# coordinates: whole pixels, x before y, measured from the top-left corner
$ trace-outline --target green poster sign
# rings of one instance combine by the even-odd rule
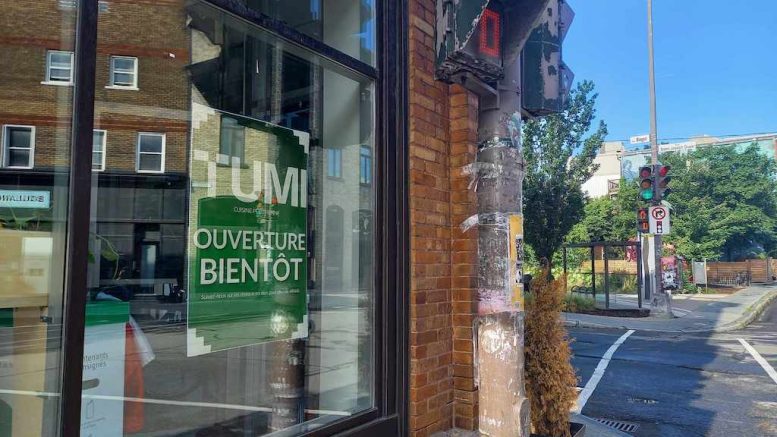
[[[187,352],[191,356],[273,341],[307,337],[307,135],[256,120],[218,112],[219,122],[203,123],[192,137],[195,148],[199,137],[216,138],[208,129],[228,125],[232,140],[238,128],[244,145],[243,155],[229,165],[224,165],[224,155],[209,154],[222,165],[206,165],[204,171],[197,173],[194,161],[188,249],[189,253],[188,339]],[[204,150],[194,150],[202,158]],[[208,182],[196,184],[198,179]]]

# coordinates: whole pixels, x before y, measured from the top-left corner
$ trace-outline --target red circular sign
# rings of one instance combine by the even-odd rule
[[[655,220],[661,220],[665,218],[666,214],[666,210],[663,208],[656,208],[652,210],[651,214]]]

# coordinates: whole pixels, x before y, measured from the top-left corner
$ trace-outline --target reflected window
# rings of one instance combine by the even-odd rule
[[[65,51],[57,51],[51,50],[47,52],[47,61],[46,66],[47,68],[45,82],[53,84],[62,84],[69,85],[73,83],[73,52]]]
[[[157,133],[138,133],[137,160],[137,171],[142,172],[159,173],[164,172],[165,134]]]
[[[111,56],[110,86],[116,88],[120,88],[137,89],[137,79],[138,59],[134,57],[120,56]]]
[[[31,126],[6,125],[3,129],[3,163],[4,167],[13,168],[33,168],[35,127]]]
[[[342,149],[327,149],[327,176],[334,178],[342,178]]]
[[[366,185],[371,184],[372,178],[372,160],[371,149],[366,146],[361,146],[360,151],[360,183]]]
[[[105,168],[105,153],[107,130],[93,130],[93,146],[92,169],[96,171],[103,171]]]
[[[225,165],[240,165],[244,162],[245,140],[245,128],[239,124],[235,118],[227,116],[222,116],[221,121],[221,130],[218,163]]]

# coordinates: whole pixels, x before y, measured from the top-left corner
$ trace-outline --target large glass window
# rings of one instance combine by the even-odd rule
[[[74,72],[73,53],[76,13],[57,10],[56,2],[22,2],[0,0],[0,58],[4,67],[0,70],[0,144],[2,148],[0,167],[0,436],[56,436],[60,427],[60,407],[62,383],[63,307],[66,280],[65,263],[66,258],[70,172],[71,130],[73,99],[72,86],[53,87],[48,84],[71,85]]]
[[[97,79],[95,124],[110,130],[111,150],[95,148],[95,158],[106,157],[103,171],[94,177],[86,335],[83,378],[82,435],[108,435],[292,435],[352,416],[375,406],[375,300],[373,253],[376,243],[370,220],[375,211],[375,187],[364,182],[365,157],[374,155],[374,82],[369,79],[197,0],[187,5],[114,3],[99,19],[98,53],[109,53],[115,41],[122,40],[122,55],[143,65],[144,85],[140,93],[112,93]],[[354,56],[372,48],[359,33],[373,10],[370,2],[358,2],[354,27],[344,19],[341,39],[356,42]],[[327,150],[337,152],[337,179],[329,178]],[[288,13],[302,4],[294,1],[287,5],[264,3]],[[320,21],[336,11],[319,4]],[[133,17],[129,28],[121,17]]]

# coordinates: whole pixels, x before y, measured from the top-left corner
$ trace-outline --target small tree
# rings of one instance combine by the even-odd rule
[[[523,128],[525,168],[525,178],[523,188],[526,243],[531,246],[538,258],[551,260],[563,243],[565,237],[575,223],[579,222],[583,215],[584,197],[581,187],[597,168],[593,161],[607,133],[606,125],[602,121],[593,133],[588,135],[595,116],[595,102],[598,95],[593,92],[594,86],[591,81],[583,81],[571,92],[565,109],[562,113],[527,122]]]
[[[527,310],[525,324],[525,346],[526,390],[530,402],[531,420],[535,433],[557,437],[565,437],[570,435],[569,424],[569,412],[575,401],[577,379],[570,361],[571,353],[568,336],[561,322],[561,311],[563,307],[565,294],[561,281],[549,279],[549,273],[546,269],[537,279],[533,280],[531,289],[532,294],[527,301]]]

